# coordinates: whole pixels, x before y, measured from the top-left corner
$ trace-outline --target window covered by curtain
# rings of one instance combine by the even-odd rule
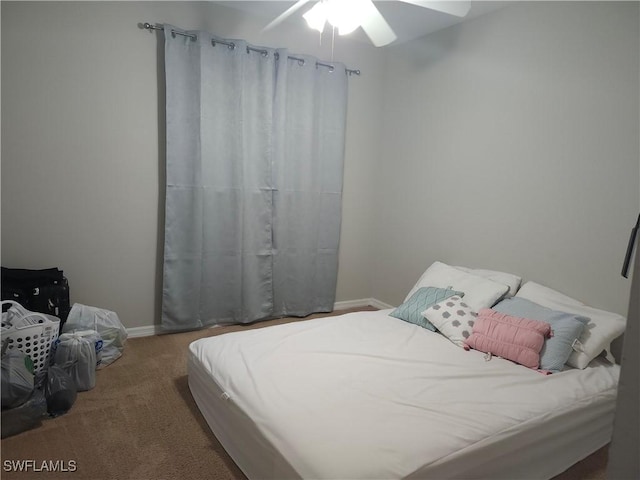
[[[341,202],[347,82],[344,66],[337,64],[332,68],[316,65],[316,59],[304,55],[291,60],[287,51],[252,46],[241,40],[222,40],[200,31],[175,36],[176,27],[165,25],[165,55],[167,144],[162,326],[166,331],[198,328],[219,323],[249,322],[281,315],[299,315],[332,310],[335,294],[341,214]]]

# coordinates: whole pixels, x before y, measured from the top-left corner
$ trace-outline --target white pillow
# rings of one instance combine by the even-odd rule
[[[467,267],[459,266],[454,267],[468,273],[509,286],[509,291],[505,294],[505,298],[510,298],[516,294],[521,284],[522,278],[516,275],[509,273],[483,269],[471,269]]]
[[[535,303],[546,306],[545,302],[557,304],[562,304],[580,306],[584,306],[585,304],[579,301],[557,291],[532,281],[527,281],[522,287],[516,296],[521,296]]]
[[[590,318],[589,322],[580,337],[577,345],[567,361],[567,364],[575,368],[583,369],[604,350],[608,350],[612,341],[623,333],[626,325],[626,319],[618,314],[597,309],[587,306],[572,298],[542,285],[530,281],[524,284],[515,297],[524,298],[540,305],[560,311]]]
[[[440,262],[436,261],[425,271],[416,284],[406,297],[405,302],[419,287],[427,287],[450,288],[464,293],[464,300],[474,311],[478,311],[483,308],[489,308],[502,298],[509,289],[507,285],[495,282],[463,271]]]
[[[471,335],[477,315],[464,301],[464,299],[457,295],[453,295],[447,299],[432,305],[422,312],[422,316],[430,322],[445,336],[456,345],[464,348],[464,342]]]

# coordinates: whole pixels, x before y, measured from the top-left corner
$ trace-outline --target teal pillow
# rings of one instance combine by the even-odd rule
[[[436,330],[435,326],[423,317],[421,313],[432,305],[440,302],[454,295],[462,297],[465,293],[449,289],[432,287],[421,287],[406,301],[391,312],[390,315],[410,323],[412,323],[435,332]]]
[[[514,316],[547,322],[551,325],[553,336],[545,340],[544,345],[540,353],[540,369],[555,372],[561,371],[573,351],[574,342],[579,339],[589,321],[589,318],[565,312],[556,311],[519,297],[513,297],[502,301],[492,308],[498,312]]]

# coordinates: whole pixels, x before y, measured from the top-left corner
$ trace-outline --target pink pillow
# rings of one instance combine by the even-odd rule
[[[478,314],[473,327],[472,333],[466,341],[464,345],[466,349],[471,348],[505,358],[533,369],[539,368],[540,360],[540,352],[544,344],[545,338],[551,337],[551,328],[550,323],[507,315],[490,309],[481,309]]]

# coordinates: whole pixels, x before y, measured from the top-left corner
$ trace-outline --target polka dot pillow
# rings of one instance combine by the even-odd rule
[[[454,295],[445,300],[431,306],[421,313],[422,315],[438,329],[441,333],[458,346],[463,347],[465,340],[471,335],[477,314],[464,302],[460,296]]]

